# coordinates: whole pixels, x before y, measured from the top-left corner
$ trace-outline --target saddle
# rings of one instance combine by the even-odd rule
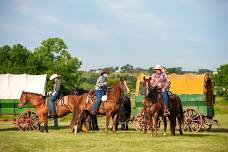
[[[175,93],[174,95],[169,89],[168,92],[169,100],[172,101],[176,99]]]
[[[55,106],[59,106],[68,105],[68,96],[66,96],[60,95],[55,101]],[[50,96],[48,95],[46,96],[42,96],[42,98],[45,103],[45,105],[49,106],[50,98]]]

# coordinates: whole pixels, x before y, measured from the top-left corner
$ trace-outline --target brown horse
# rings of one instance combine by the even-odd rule
[[[21,95],[20,100],[18,106],[20,108],[24,107],[28,101],[36,110],[36,115],[38,116],[39,120],[39,124],[38,124],[40,132],[44,130],[39,126],[43,123],[45,127],[45,132],[48,132],[48,123],[47,119],[49,111],[49,105],[47,101],[46,100],[47,97],[45,97],[40,94],[32,93],[23,91]],[[68,95],[70,96],[65,96],[58,100],[62,100],[59,102],[57,102],[56,111],[58,117],[62,117],[69,113],[73,111],[74,102],[77,101],[78,97],[79,96],[72,95]]]
[[[171,134],[174,135],[175,135],[176,122],[176,118],[178,120],[179,126],[180,135],[183,135],[182,128],[182,126],[184,122],[184,118],[183,109],[180,98],[176,95],[175,94],[171,97],[170,98],[170,116],[169,114],[170,126]],[[163,96],[161,96],[160,89],[156,87],[157,88],[152,88],[150,84],[150,79],[152,78],[147,79],[146,80],[144,76],[143,87],[143,91],[145,98],[150,95],[152,96],[151,100],[153,97],[153,93],[150,92],[156,92],[158,95],[159,100],[162,100],[161,106],[162,104],[162,109],[160,109],[159,116],[161,116],[163,120],[164,126],[164,135],[166,135],[167,122],[166,117],[163,113],[163,106],[164,104],[163,99],[161,99],[159,98]]]
[[[113,122],[112,132],[116,132],[116,127],[115,129],[116,121],[117,117],[120,106],[120,102],[119,101],[121,94],[121,92],[123,92],[127,94],[129,93],[129,89],[126,82],[126,77],[123,81],[121,77],[121,79],[117,84],[113,86],[111,90],[108,91],[108,96],[107,101],[103,101],[100,106],[98,110],[98,114],[102,115],[106,115],[106,132],[108,132],[109,122],[110,124],[110,119],[112,116]],[[72,118],[71,125],[70,125],[74,132],[77,133],[79,122],[82,121],[81,118],[82,114],[86,111],[91,115],[92,111],[92,106],[96,101],[96,97],[91,98],[90,99],[89,94],[84,94],[79,97],[75,106],[74,107],[73,117]],[[85,118],[86,119],[89,117]]]
[[[146,120],[144,121],[144,125],[143,129],[145,134],[147,130],[147,121],[149,121],[151,126],[151,130],[152,136],[157,136],[157,123],[159,118],[159,114],[160,114],[163,108],[163,101],[162,96],[158,87],[151,87],[150,84],[150,79],[145,79],[145,77],[143,83],[144,93],[144,101],[143,105],[145,117]]]

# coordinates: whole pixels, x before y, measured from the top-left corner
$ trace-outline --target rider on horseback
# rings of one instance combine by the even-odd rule
[[[54,81],[54,90],[51,95],[49,104],[50,108],[50,115],[54,116],[55,114],[56,116],[55,106],[55,102],[58,97],[59,99],[59,97],[61,94],[61,85],[62,87],[59,77],[59,75],[55,74],[54,74],[50,77],[51,78],[49,79]]]
[[[107,89],[107,78],[109,73],[108,70],[104,69],[101,74],[102,75],[98,77],[95,87],[97,99],[95,103],[92,108],[93,112],[91,112],[95,115],[96,114],[100,104],[102,101],[102,96],[104,96]]]
[[[161,93],[163,97],[165,105],[164,111],[165,115],[169,115],[171,113],[169,112],[170,108],[169,98],[168,94],[167,89],[169,89],[170,85],[170,80],[169,80],[167,75],[164,70],[163,72],[163,67],[159,65],[156,65],[154,69],[155,69],[155,73],[152,74],[150,84],[151,82],[151,86],[159,86],[157,87],[161,88]]]

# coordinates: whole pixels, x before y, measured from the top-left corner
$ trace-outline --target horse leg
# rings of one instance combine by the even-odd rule
[[[108,129],[110,121],[111,114],[108,114],[107,112],[106,117],[106,127],[105,132],[108,133]]]
[[[76,135],[78,132],[78,127],[82,113],[84,111],[82,111],[77,108],[75,108],[74,117],[75,118],[74,121],[75,122],[73,131]]]
[[[175,136],[175,132],[176,122],[176,115],[173,113],[171,113],[170,116],[170,127],[171,133],[174,137]]]
[[[47,117],[44,116],[44,122],[45,132],[48,133],[48,122]]]
[[[89,132],[89,128],[88,130],[91,120],[91,118],[89,114],[87,113],[86,112],[86,116],[85,120],[82,125],[82,131],[88,133]]]
[[[114,134],[116,131],[117,118],[118,114],[115,114],[113,117],[113,125],[112,130]]]
[[[153,125],[154,135],[155,138],[157,135],[157,125],[158,113],[155,113],[153,117],[152,116],[153,121]],[[153,135],[153,134],[152,133],[152,135]]]
[[[180,135],[183,135],[182,128],[181,124],[182,126],[182,123],[181,118],[179,114],[178,117],[179,129]]]
[[[143,123],[143,132],[145,134],[147,133],[147,120],[146,120],[146,115],[144,115],[144,117],[142,118],[144,123]],[[152,131],[152,126],[151,126],[151,131]],[[152,121],[152,119],[151,120]],[[145,113],[144,113],[145,114]],[[152,124],[152,123],[151,123]]]
[[[166,136],[167,125],[167,121],[166,116],[163,116],[163,121],[164,127],[164,131],[163,135]]]
[[[39,127],[39,131],[42,132],[43,132],[42,124],[44,121],[43,122],[43,117],[42,116],[38,116],[39,121],[38,125]]]
[[[151,135],[153,138],[154,132],[154,123],[153,125],[154,121],[153,116],[149,119],[151,119],[150,122],[151,122],[150,127],[151,125]]]

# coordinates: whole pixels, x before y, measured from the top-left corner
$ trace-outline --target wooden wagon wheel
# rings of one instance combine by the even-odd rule
[[[19,115],[16,121],[16,126],[17,126],[19,130],[24,131],[37,130],[39,129],[38,124],[38,119],[35,113],[36,112],[33,112],[29,110],[28,110],[24,112]]]
[[[208,123],[208,119],[204,117],[203,120],[202,129],[201,127],[202,131],[209,131],[211,129],[212,125],[209,121]]]
[[[133,124],[134,128],[138,131],[142,131],[143,129],[144,124],[145,120],[145,116],[144,113],[138,113],[140,114],[136,115],[133,121]],[[150,128],[150,126],[148,123],[147,125],[147,130],[151,129]]]
[[[184,127],[184,131],[186,131],[197,132],[201,130],[203,121],[201,113],[196,110],[190,108],[190,109],[185,110],[184,113],[185,120]]]
[[[147,130],[151,130],[151,125],[149,121],[148,120],[145,120],[145,116],[144,113],[138,113],[140,114],[136,115],[133,121],[133,125],[136,130],[138,131],[142,131],[143,129],[143,128],[145,121],[147,121]],[[159,119],[158,121],[157,128],[160,128],[161,121]]]

